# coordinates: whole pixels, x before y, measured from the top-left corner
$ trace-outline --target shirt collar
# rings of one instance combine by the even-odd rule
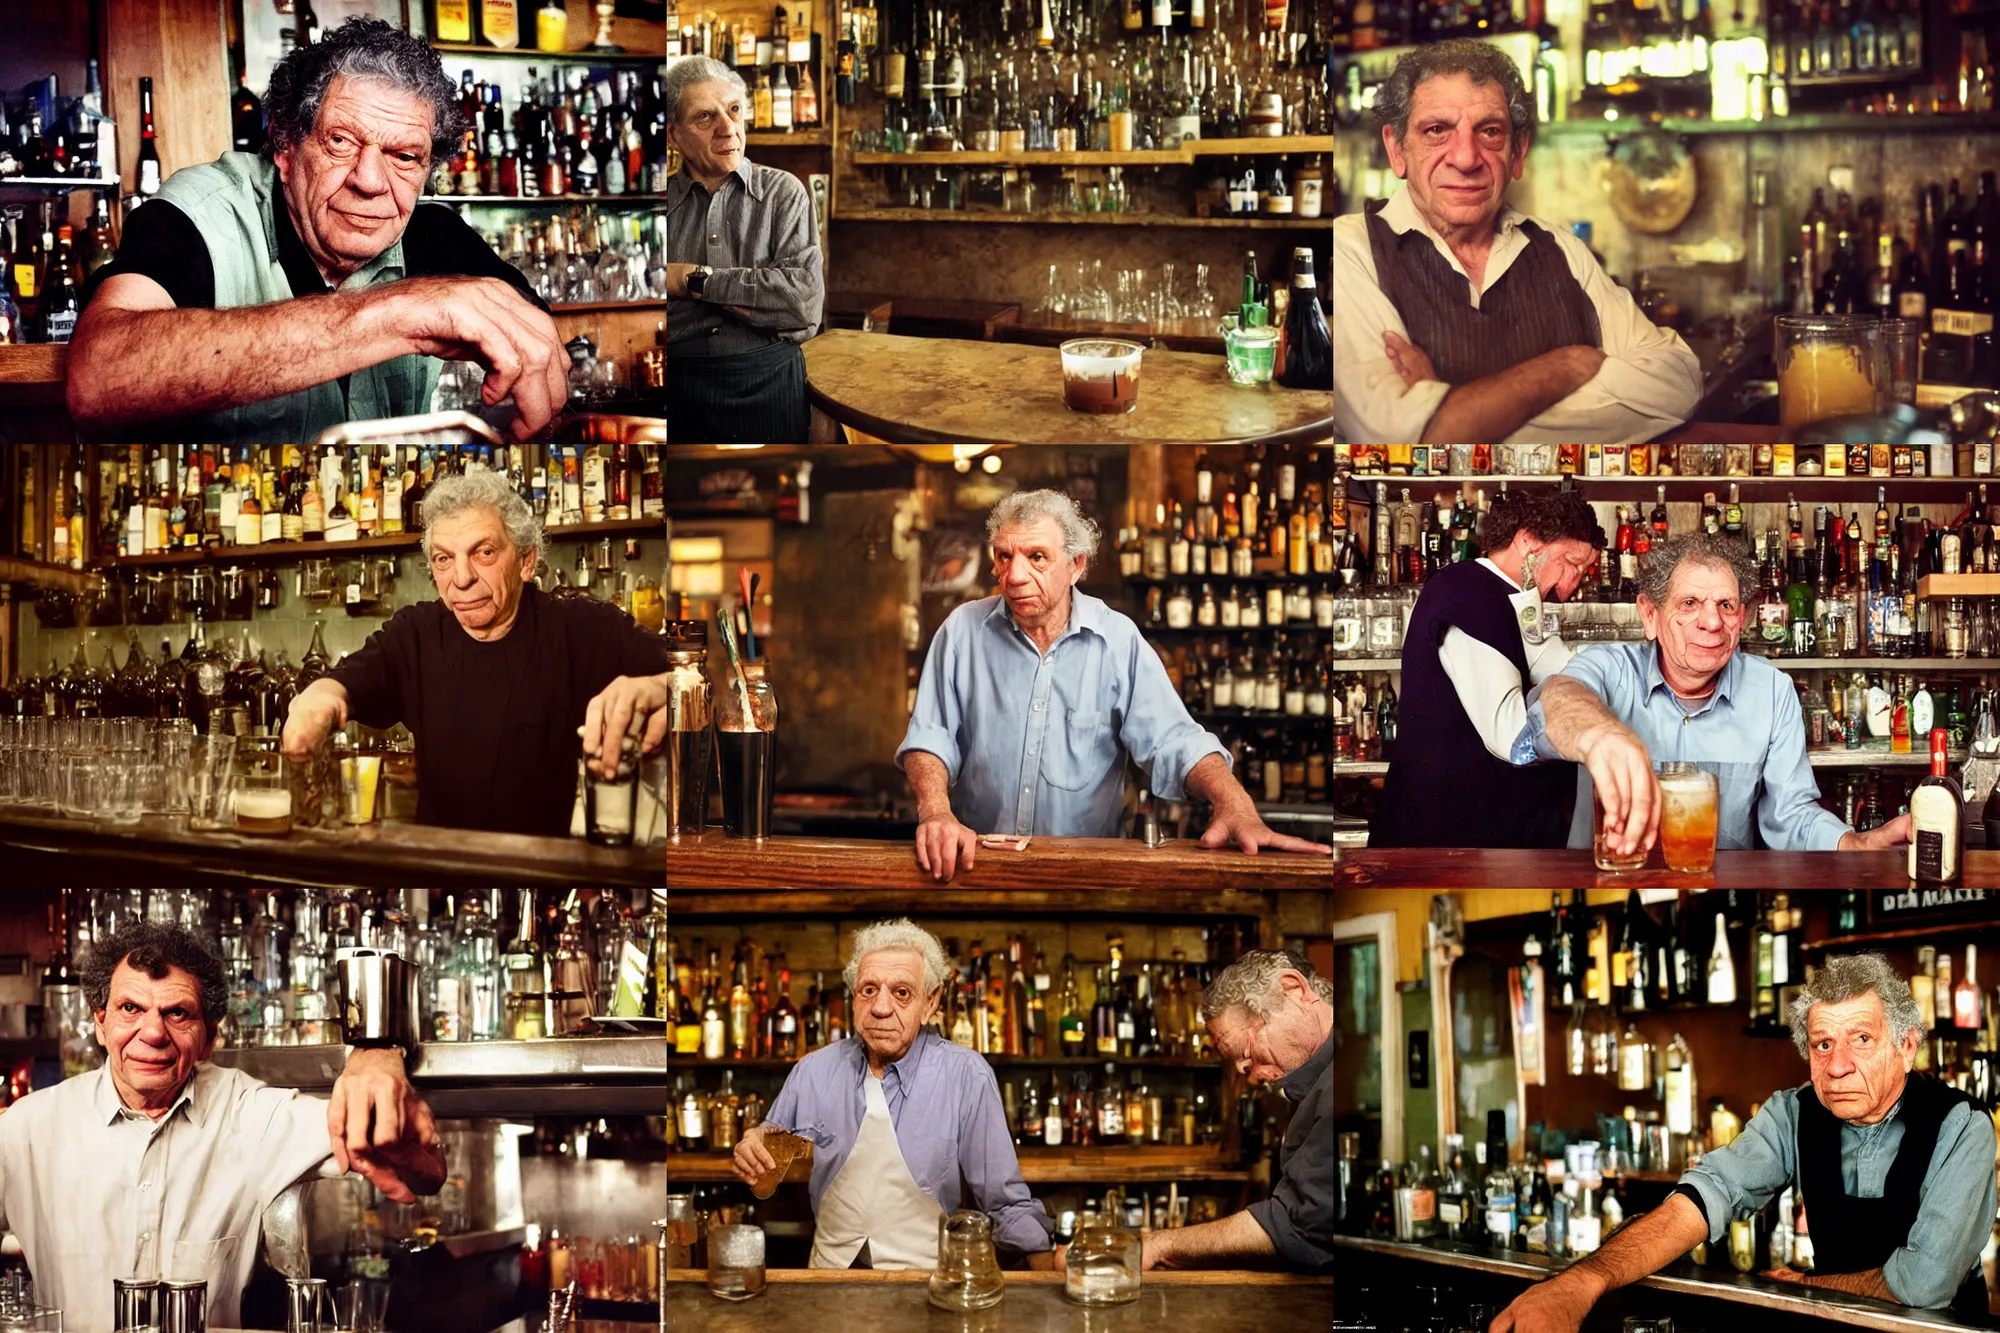
[[[1696,711],[1703,711],[1711,704],[1723,702],[1730,699],[1743,671],[1741,650],[1733,653],[1718,677],[1713,692]],[[1656,690],[1663,690],[1678,701],[1678,697],[1665,680],[1661,666],[1657,640],[1647,640],[1644,646],[1645,657],[1644,672],[1646,697],[1650,698]]]
[[[1103,639],[1108,607],[1102,600],[1073,587],[1071,591],[1072,606],[1067,625],[1058,643],[1083,630],[1088,630]],[[996,595],[993,599],[994,605],[987,615],[987,621],[1000,620],[1005,628],[1020,629],[1013,621],[1004,595]]]
[[[1313,1085],[1319,1081],[1329,1070],[1333,1059],[1333,1034],[1331,1030],[1324,1042],[1307,1061],[1278,1081],[1277,1085],[1289,1103],[1296,1104],[1302,1100]]]
[[[668,180],[669,204],[676,203],[693,192],[708,193],[693,176],[684,162],[683,168]],[[737,178],[752,198],[761,200],[765,196],[766,188],[758,179],[749,158],[740,154],[737,165],[729,174]],[[718,192],[728,187],[728,181],[726,177]]]
[[[125,1106],[113,1082],[108,1067],[101,1067],[93,1073],[98,1081],[92,1094],[93,1108],[97,1123],[109,1125],[121,1118],[144,1119],[155,1125],[164,1125],[185,1105],[190,1122],[199,1129],[205,1120],[206,1097],[197,1097],[197,1086],[211,1066],[203,1061],[197,1064],[194,1072],[182,1087],[168,1113],[155,1122],[145,1113]]]
[[[892,1072],[895,1076],[898,1085],[905,1093],[909,1090],[923,1061],[926,1050],[931,1042],[942,1040],[929,1030],[920,1030],[910,1048],[901,1059],[889,1063],[884,1070],[885,1093],[888,1077]],[[851,1038],[859,1076],[865,1079],[871,1076],[868,1067],[868,1049],[862,1037],[857,1034]]]
[[[1449,248],[1424,219],[1417,209],[1407,183],[1405,181],[1379,212],[1379,216],[1399,235],[1415,230],[1428,237],[1449,256]],[[1527,215],[1510,205],[1504,204],[1495,222],[1495,241],[1504,238],[1517,229]]]
[[[1509,575],[1490,558],[1482,556],[1477,559],[1476,563],[1487,568],[1506,582],[1516,591],[1524,591],[1523,586],[1520,582]]]

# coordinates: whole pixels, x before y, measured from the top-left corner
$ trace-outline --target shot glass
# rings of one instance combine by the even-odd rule
[[[1647,859],[1647,851],[1643,848],[1621,855],[1613,850],[1606,836],[1605,811],[1601,799],[1593,799],[1593,851],[1595,864],[1599,870],[1614,873],[1622,873],[1643,869]]]

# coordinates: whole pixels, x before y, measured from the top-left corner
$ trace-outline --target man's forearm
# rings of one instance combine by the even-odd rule
[[[1218,810],[1245,808],[1254,811],[1254,802],[1244,787],[1235,778],[1221,754],[1207,754],[1189,770],[1182,783],[1186,792]]]
[[[1570,678],[1557,676],[1542,684],[1539,701],[1543,711],[1544,731],[1550,743],[1563,758],[1575,761],[1583,760],[1581,748],[1584,737],[1594,729],[1608,725],[1621,725],[1598,696],[1583,684]]]
[[[1212,1221],[1184,1227],[1159,1230],[1148,1233],[1146,1242],[1156,1262],[1167,1267],[1196,1267],[1221,1265],[1230,1261],[1274,1255],[1276,1251],[1269,1235],[1248,1211],[1243,1211]]]
[[[411,349],[369,313],[376,298],[369,292],[343,292],[226,310],[89,308],[78,325],[68,364],[68,401],[71,414],[81,423],[99,428],[224,410],[305,389],[386,361]]]
[[[1499,373],[1452,387],[1426,426],[1422,437],[1425,443],[1498,442],[1588,382],[1596,370],[1588,358],[1578,358],[1575,348],[1563,347],[1550,350]]]
[[[1674,1193],[1659,1207],[1620,1230],[1591,1255],[1575,1263],[1554,1281],[1586,1284],[1593,1302],[1606,1292],[1649,1275],[1682,1256],[1707,1237],[1709,1229],[1700,1209],[1684,1195]]]
[[[916,797],[920,820],[951,813],[949,772],[943,760],[927,751],[911,750],[905,755],[904,766],[906,776]]]
[[[1792,1280],[1810,1286],[1831,1289],[1900,1304],[1902,1300],[1887,1286],[1884,1269],[1878,1268],[1847,1274],[1801,1274]]]

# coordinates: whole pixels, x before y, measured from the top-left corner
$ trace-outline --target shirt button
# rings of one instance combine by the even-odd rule
[[[151,1189],[153,1182],[149,1179],[140,1181],[140,1189]]]
[[[1044,701],[1036,700],[1033,705],[1033,710],[1037,712],[1043,711],[1044,707]]]

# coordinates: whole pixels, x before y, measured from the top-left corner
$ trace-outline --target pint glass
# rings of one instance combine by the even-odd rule
[[[1668,762],[1657,765],[1662,797],[1660,843],[1666,866],[1673,871],[1703,873],[1712,869],[1717,839],[1719,796],[1716,775],[1687,762]]]

